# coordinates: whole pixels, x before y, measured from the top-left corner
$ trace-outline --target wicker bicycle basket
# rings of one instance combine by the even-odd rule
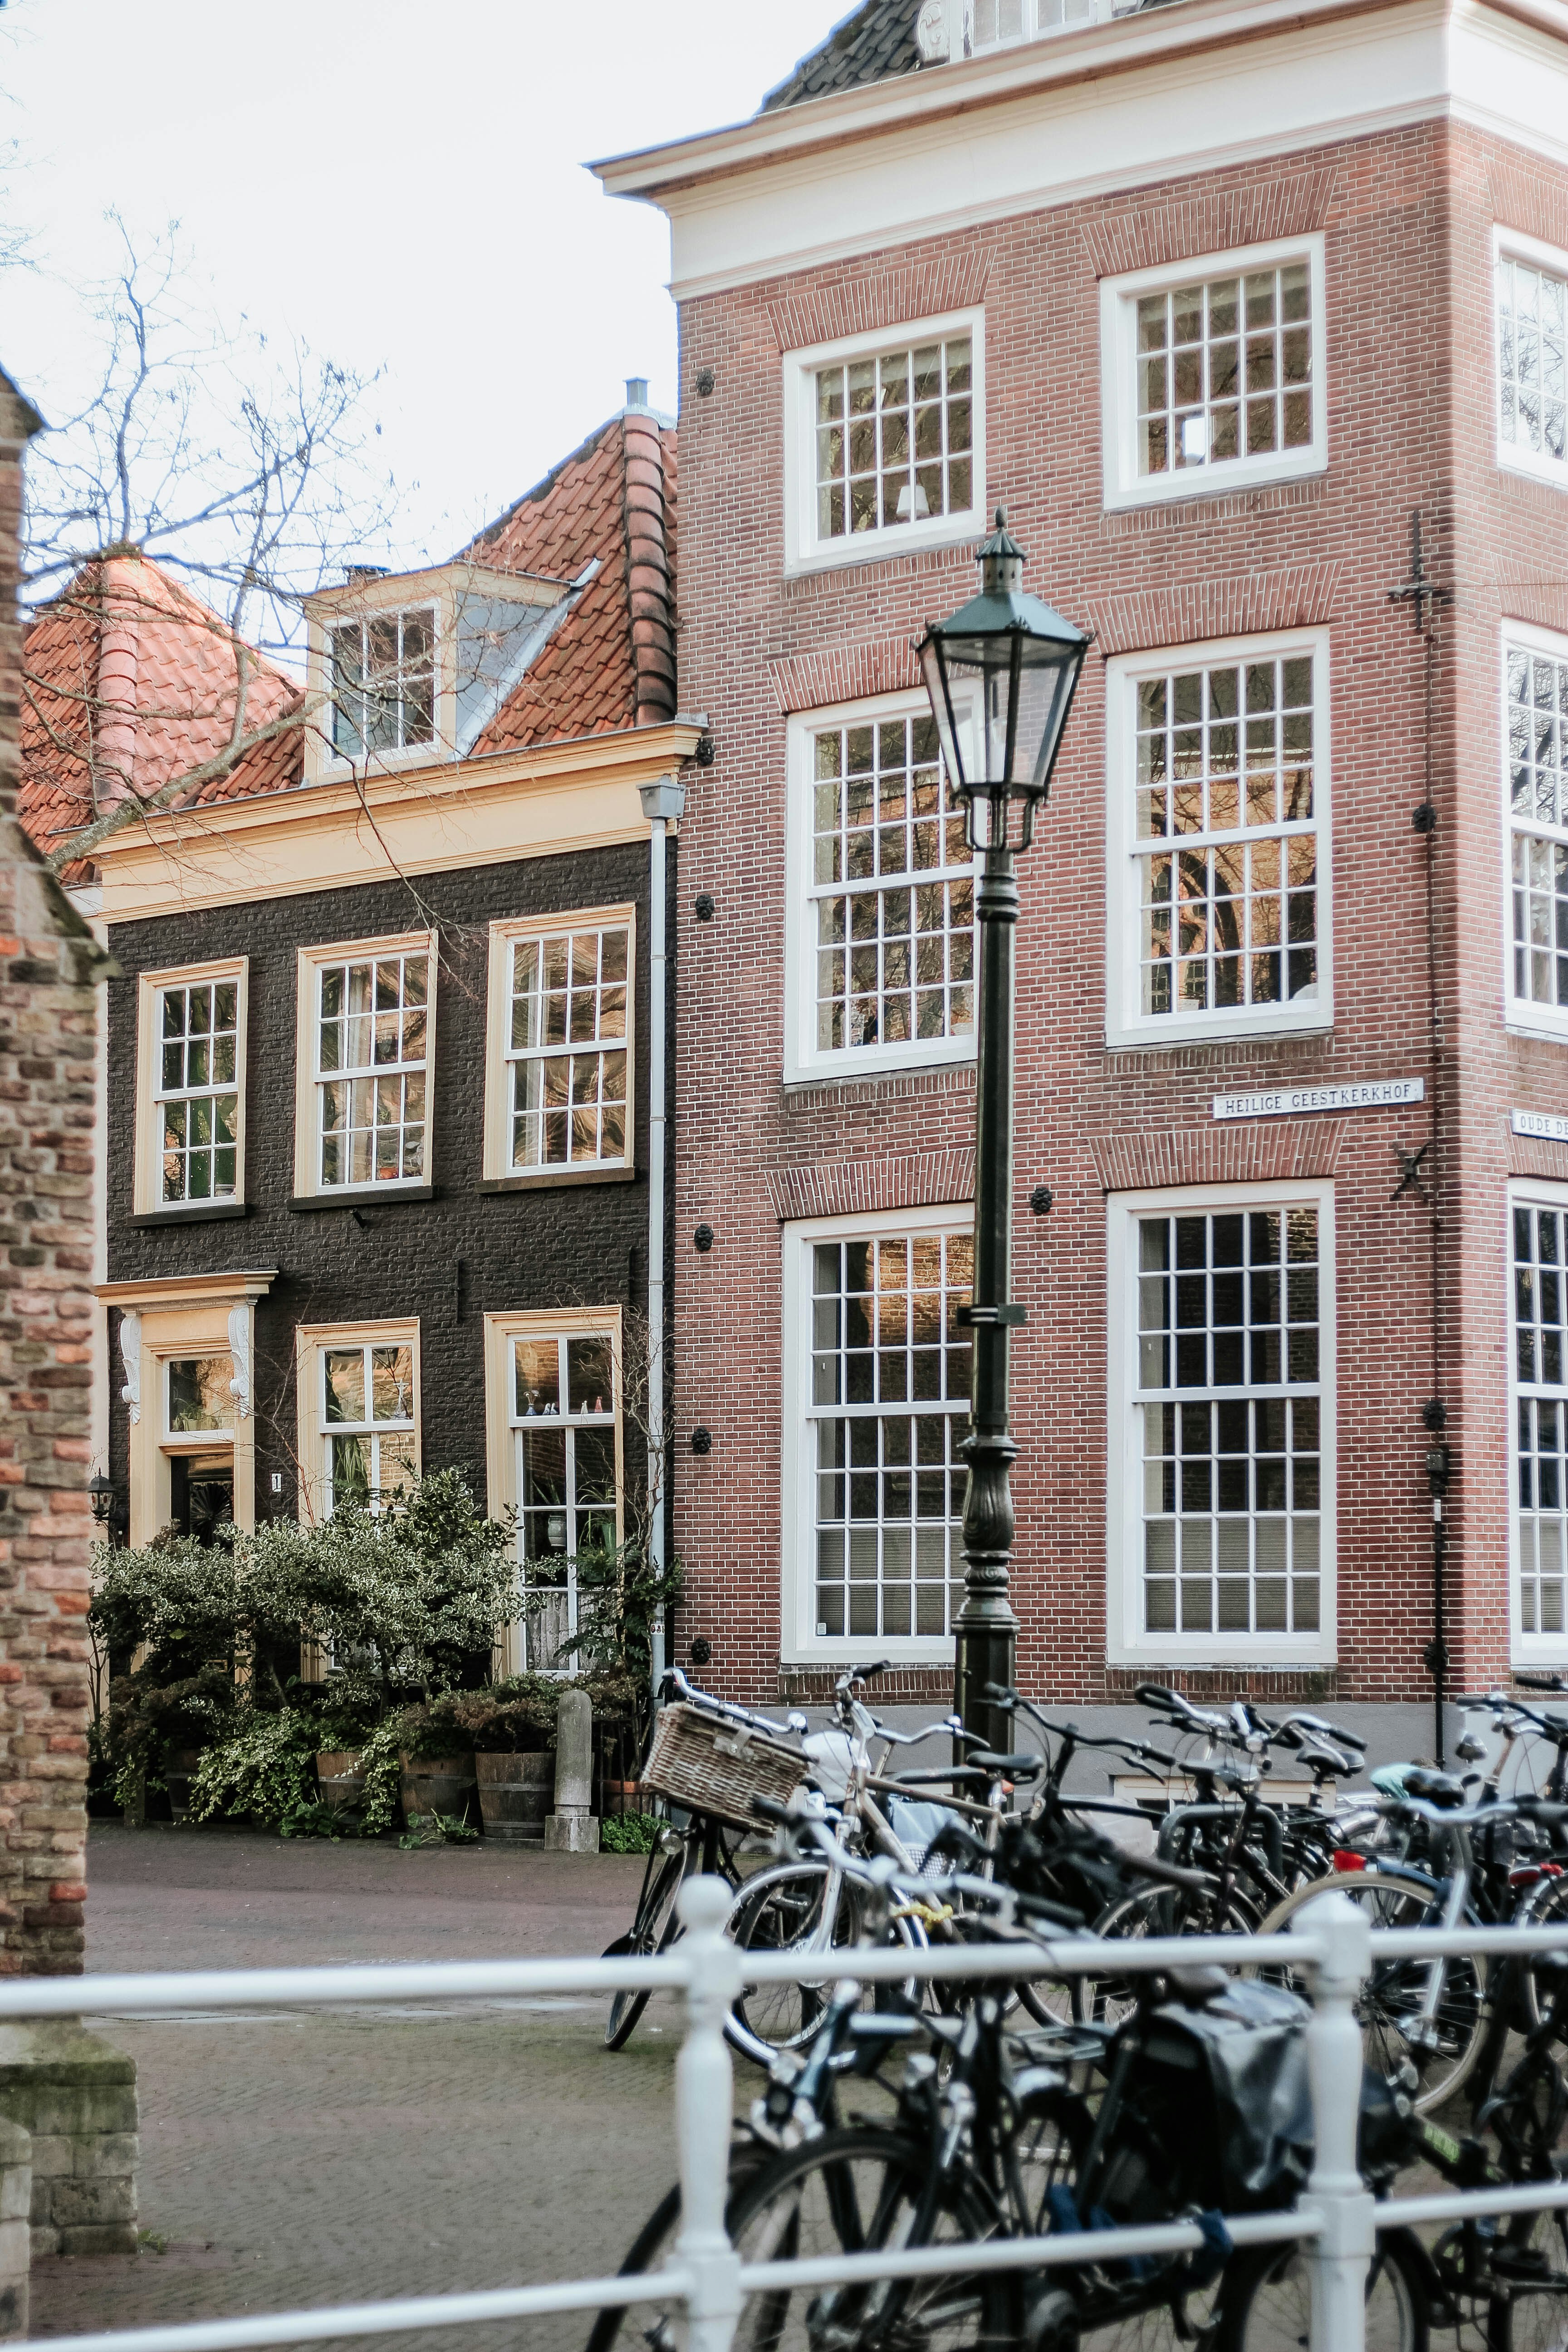
[[[802,1779],[806,1766],[799,1751],[747,1727],[689,1705],[676,1703],[660,1710],[643,1779],[643,1787],[691,1811],[711,1815],[735,1829],[755,1830],[762,1825],[752,1810],[752,1798],[762,1795],[784,1803]]]

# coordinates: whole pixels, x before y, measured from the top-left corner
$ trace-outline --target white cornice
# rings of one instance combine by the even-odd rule
[[[1183,5],[1062,32],[1005,52],[829,96],[708,135],[595,166],[608,191],[658,204],[673,225],[673,291],[682,299],[1079,198],[1451,114],[1568,163],[1568,6],[1563,0],[1183,0]],[[1533,71],[1507,78],[1489,72],[1489,60],[1531,58]]]

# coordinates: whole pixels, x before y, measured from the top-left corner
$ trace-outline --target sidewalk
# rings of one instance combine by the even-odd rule
[[[674,2002],[655,2003],[626,2053],[602,2050],[603,2004],[596,2000],[373,2007],[335,2014],[249,2012],[224,2024],[211,2011],[152,2021],[93,2019],[86,1988],[88,2021],[138,2059],[142,2113],[141,2224],[167,2247],[132,2257],[45,2261],[33,2270],[33,2334],[40,2335],[541,2280],[613,2270],[646,2213],[673,2178],[672,2066],[679,2020]],[[258,1834],[94,1824],[89,1853],[89,1971],[597,1953],[629,1924],[642,1873],[640,1858],[567,1856],[480,1846],[403,1853],[395,1845],[283,1841]],[[580,2345],[587,2323],[568,2319],[426,2338],[468,2352]]]

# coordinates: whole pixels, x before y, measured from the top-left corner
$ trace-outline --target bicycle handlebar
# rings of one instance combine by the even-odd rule
[[[794,1737],[790,1727],[746,1709],[734,1703],[724,1701],[690,1685],[680,1667],[671,1667],[667,1670],[660,1686],[661,1698],[672,1688],[683,1701],[726,1718],[768,1733],[783,1740]]]

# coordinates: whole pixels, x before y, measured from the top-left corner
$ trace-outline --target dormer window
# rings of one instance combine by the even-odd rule
[[[1097,5],[1097,0],[969,0],[968,52],[976,55],[1100,16],[1122,12],[1112,5]]]
[[[432,742],[435,732],[436,672],[436,614],[433,606],[399,612],[379,613],[339,625],[331,632],[332,694],[332,744],[338,757],[349,760]]]

